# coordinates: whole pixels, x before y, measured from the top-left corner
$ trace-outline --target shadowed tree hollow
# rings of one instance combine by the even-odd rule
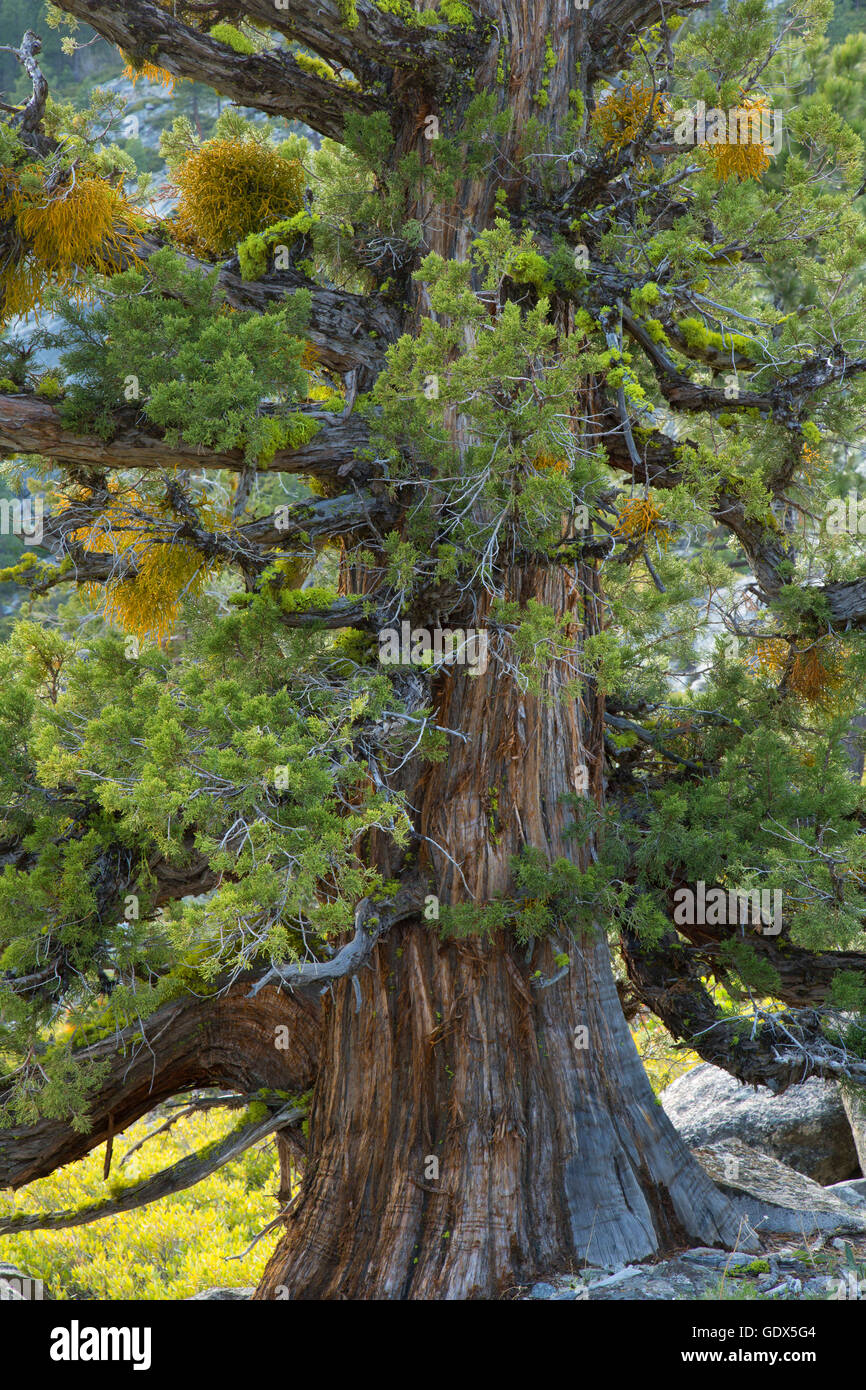
[[[30,489],[4,504],[23,553],[0,577],[29,591],[33,604],[1,645],[0,1184],[16,1189],[107,1143],[168,1097],[212,1086],[251,1105],[226,1147],[85,1211],[4,1218],[4,1231],[66,1225],[152,1201],[275,1131],[282,1162],[281,1234],[257,1298],[452,1299],[510,1295],[542,1274],[742,1239],[737,1216],[658,1107],[626,1021],[646,1009],[709,1062],[777,1091],[812,1074],[866,1083],[863,794],[851,768],[851,732],[863,679],[866,582],[857,526],[847,524],[847,449],[864,427],[862,143],[822,92],[830,68],[819,0],[731,5],[725,16],[651,0],[444,0],[438,8],[402,0],[217,0],[212,4],[59,0],[70,54],[92,27],[145,80],[204,84],[233,103],[206,132],[181,116],[161,136],[174,202],[160,217],[118,136],[123,105],[99,91],[77,118],[51,104],[34,31],[15,50],[33,92],[0,116],[1,451]]]

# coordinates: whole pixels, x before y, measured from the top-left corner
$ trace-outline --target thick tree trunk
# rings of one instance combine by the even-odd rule
[[[379,947],[373,969],[362,976],[360,1010],[351,983],[343,982],[325,1009],[322,1068],[314,1096],[306,1174],[284,1238],[268,1265],[258,1298],[448,1298],[501,1296],[543,1273],[579,1271],[584,1262],[626,1262],[685,1241],[734,1243],[739,1230],[730,1207],[686,1149],[655,1100],[621,1012],[602,926],[586,936],[563,933],[527,954],[500,938],[443,943],[434,922],[417,922],[392,933]],[[577,701],[561,688],[577,670],[583,625],[595,605],[594,575],[551,570],[514,572],[508,579],[509,596],[548,602],[571,619],[571,650],[549,668],[540,696],[528,695],[506,665],[507,642],[480,677],[458,672],[444,680],[438,707],[443,724],[469,733],[471,752],[435,766],[415,793],[429,866],[441,902],[485,902],[512,889],[508,858],[526,844],[580,864],[563,799],[599,782],[600,722],[593,690]],[[556,975],[555,952],[562,947],[570,957],[568,974],[545,988],[537,982]]]
[[[686,1242],[735,1244],[739,1227],[730,1207],[686,1149],[655,1100],[622,1014],[603,937],[574,942],[569,975],[545,991],[532,990],[526,965],[501,943],[442,946],[422,925],[403,929],[380,948],[375,971],[364,979],[359,1013],[350,987],[340,987],[325,1023],[325,1064],[315,1096],[308,1164],[299,1200],[257,1293],[258,1298],[447,1299],[502,1296],[542,1274],[580,1271],[584,1263],[626,1262]],[[532,964],[550,969],[552,954],[545,946]],[[575,1028],[585,1027],[587,1047],[576,1046]]]
[[[325,1009],[322,1068],[314,1095],[306,1173],[284,1237],[268,1266],[257,1297],[438,1299],[501,1296],[539,1275],[643,1257],[681,1242],[735,1243],[739,1226],[731,1208],[687,1150],[656,1102],[625,1022],[613,980],[603,923],[582,939],[563,931],[527,954],[502,938],[443,943],[434,923],[421,921],[389,935],[362,980],[360,1009],[350,982],[342,983]],[[514,893],[510,857],[527,846],[587,867],[571,835],[569,797],[602,795],[602,724],[600,700],[581,674],[581,641],[600,624],[597,577],[590,568],[549,566],[515,568],[501,577],[506,596],[524,605],[533,598],[567,620],[568,651],[548,667],[539,696],[524,690],[507,639],[493,639],[487,673],[475,676],[458,667],[434,691],[439,724],[466,737],[451,737],[448,757],[406,790],[417,815],[421,863],[442,903],[484,902]],[[426,244],[446,258],[466,258],[473,238],[495,217],[495,189],[502,180],[516,193],[522,135],[542,86],[549,94],[543,118],[554,134],[566,119],[570,87],[588,75],[587,14],[565,0],[491,0],[487,7],[507,54],[504,84],[497,86],[498,42],[480,63],[476,91],[488,84],[514,112],[513,142],[500,173],[464,185],[451,207],[421,200],[411,213],[424,223]],[[486,626],[486,597],[477,594],[478,608],[462,625],[451,613],[414,613],[417,626]],[[398,151],[421,147],[422,159],[435,159],[434,142],[418,141],[417,126],[398,138]],[[558,949],[571,958],[565,977],[541,989],[537,984],[555,974]],[[417,290],[410,327],[430,311],[423,284]],[[559,60],[551,73],[545,65],[549,36]],[[379,865],[390,875],[399,867],[382,848]],[[437,108],[436,94],[420,93],[421,111]],[[459,115],[442,132],[460,132]]]

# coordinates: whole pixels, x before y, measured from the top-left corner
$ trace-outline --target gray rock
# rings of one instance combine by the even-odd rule
[[[553,1298],[557,1292],[555,1288],[552,1284],[540,1282],[534,1285],[531,1291],[531,1298],[539,1300],[548,1300]]]
[[[856,1179],[850,1181],[837,1183],[830,1185],[827,1190],[837,1194],[842,1199],[856,1206],[866,1207],[866,1179]]]
[[[206,1289],[190,1297],[187,1301],[239,1301],[251,1299],[255,1291],[254,1286],[243,1286],[241,1287],[218,1287]]]
[[[703,1063],[673,1082],[660,1096],[664,1109],[691,1148],[708,1147],[733,1137],[824,1185],[856,1176],[859,1164],[852,1131],[838,1085],[815,1077],[774,1097],[767,1089],[747,1087],[719,1068]]]
[[[685,1261],[721,1269],[735,1269],[747,1266],[753,1262],[755,1258],[754,1254],[739,1252],[725,1252],[702,1247],[698,1247],[683,1253],[680,1258]]]
[[[861,1172],[866,1176],[866,1095],[863,1090],[853,1091],[843,1086],[841,1093],[841,1098],[852,1132]]]
[[[803,1294],[807,1297],[815,1297],[828,1298],[833,1291],[836,1281],[830,1279],[825,1275],[814,1276],[806,1280],[803,1285]]]
[[[866,1212],[843,1200],[830,1189],[823,1187],[793,1169],[733,1138],[717,1144],[694,1150],[695,1156],[716,1184],[727,1194],[754,1230],[763,1233],[796,1234],[805,1239],[812,1231],[866,1233]]]

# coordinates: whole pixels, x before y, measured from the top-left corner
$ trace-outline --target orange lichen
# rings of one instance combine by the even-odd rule
[[[39,305],[49,284],[58,284],[74,297],[82,297],[87,291],[77,280],[77,272],[89,269],[107,272],[117,269],[120,260],[127,264],[136,260],[134,249],[137,235],[132,225],[134,214],[120,187],[95,177],[79,174],[69,186],[50,193],[25,191],[13,170],[1,169],[0,176],[8,181],[10,207],[23,252],[3,269],[0,282],[4,316],[27,313]]]
[[[650,128],[668,114],[668,104],[666,98],[638,82],[611,92],[593,113],[591,125],[595,133],[604,144],[611,144],[617,152],[636,138],[649,121]]]
[[[750,664],[762,674],[774,680],[783,681],[787,688],[808,703],[820,706],[829,705],[845,681],[844,657],[846,653],[843,645],[836,638],[822,637],[811,641],[805,640],[798,646],[783,638],[762,638],[756,642],[750,656]]]
[[[645,542],[651,538],[657,538],[666,549],[670,539],[668,524],[664,519],[662,511],[651,498],[631,498],[621,504],[619,518],[614,534],[627,539]]]

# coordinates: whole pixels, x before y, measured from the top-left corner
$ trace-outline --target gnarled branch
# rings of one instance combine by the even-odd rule
[[[318,1068],[320,1024],[317,1001],[264,990],[251,1000],[246,982],[239,980],[218,994],[204,998],[186,995],[166,1005],[136,1027],[108,1037],[73,1054],[81,1062],[109,1062],[107,1074],[94,1093],[89,1108],[93,1125],[82,1135],[67,1121],[44,1117],[33,1124],[0,1129],[0,1187],[19,1188],[80,1157],[122,1131],[167,1098],[197,1087],[225,1086],[248,1093],[263,1088],[299,1094],[311,1088]],[[284,1051],[275,1047],[276,1028],[287,1028],[291,1046]]]
[[[127,0],[121,5],[112,0],[61,0],[60,8],[91,25],[95,31],[131,55],[158,64],[173,75],[203,82],[244,106],[252,106],[271,115],[300,121],[336,140],[342,140],[346,115],[351,112],[367,114],[387,107],[387,97],[375,97],[344,83],[325,80],[306,71],[286,52],[241,53],[179,20],[151,0]]]
[[[111,440],[74,432],[64,425],[58,407],[31,394],[0,395],[0,450],[5,456],[39,454],[66,463],[106,469],[225,469],[241,472],[247,464],[241,448],[221,453],[193,446],[169,445],[156,427],[138,424],[139,412],[126,409],[115,412],[116,430]],[[297,448],[279,451],[266,467],[271,471],[310,474],[321,477],[363,482],[368,475],[370,466],[356,459],[356,452],[368,439],[368,428],[360,417],[341,418],[330,415],[327,423],[309,442]]]
[[[380,937],[396,923],[419,912],[423,907],[427,890],[426,882],[417,874],[405,880],[395,897],[377,902],[365,897],[356,907],[354,937],[329,960],[272,966],[252,988],[251,998],[267,985],[276,983],[290,990],[317,985],[325,987],[333,980],[355,975],[369,960]]]

